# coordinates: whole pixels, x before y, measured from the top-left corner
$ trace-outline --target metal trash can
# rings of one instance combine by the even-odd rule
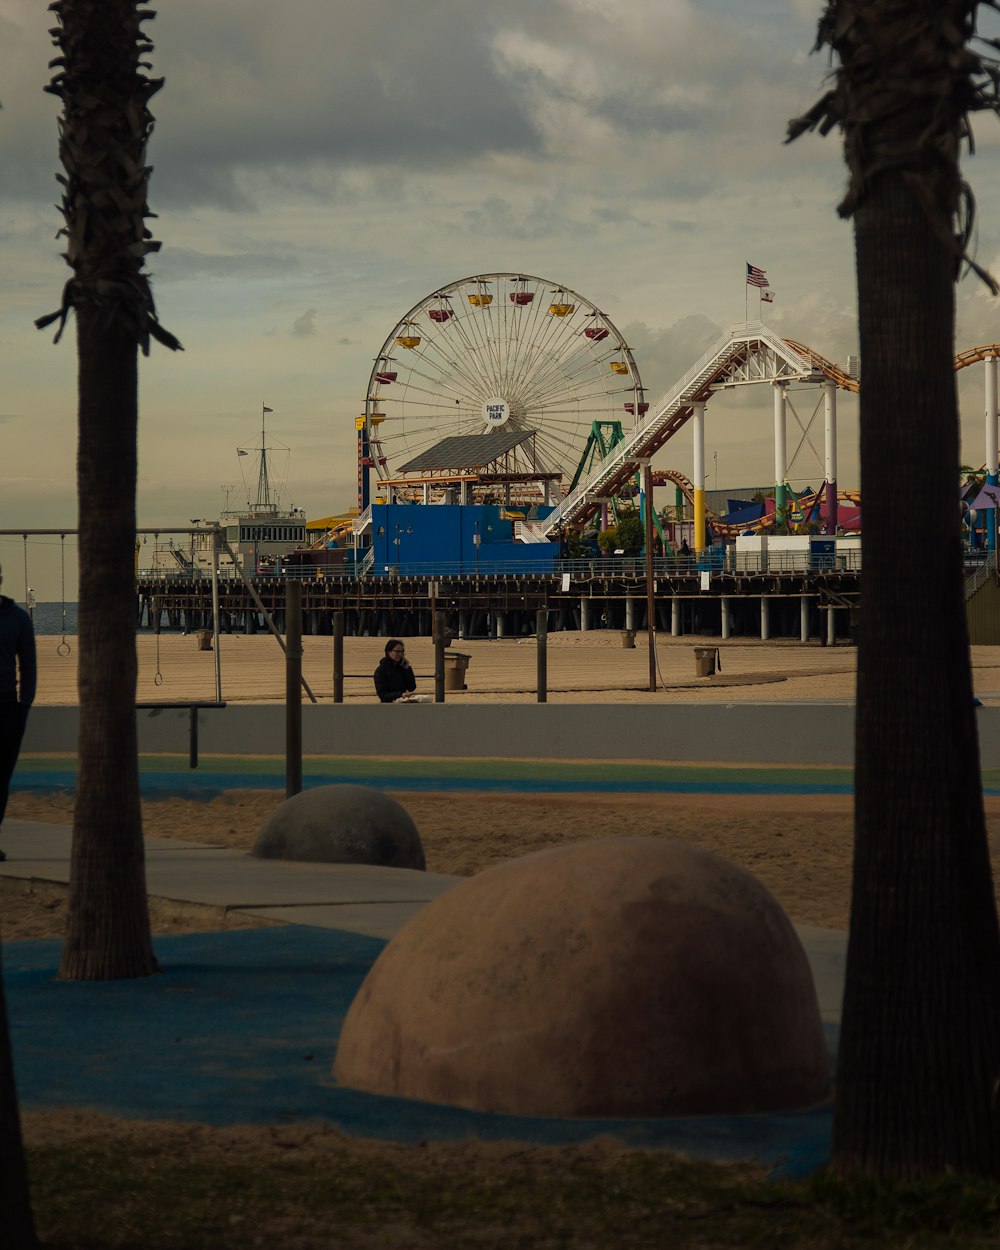
[[[468,689],[464,679],[471,658],[469,654],[457,652],[449,650],[444,656],[444,687],[446,691],[455,691]]]
[[[717,647],[694,647],[696,670],[696,676],[701,677],[709,677],[715,675],[717,664],[721,670],[721,663],[719,659],[719,651]]]
[[[213,651],[213,630],[196,630],[196,636],[198,644],[198,649],[202,651]]]
[[[623,649],[635,649],[635,630],[626,630],[622,632],[622,643]]]

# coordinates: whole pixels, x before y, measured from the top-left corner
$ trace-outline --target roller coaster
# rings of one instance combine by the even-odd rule
[[[778,519],[777,510],[740,523],[729,523],[708,509],[705,517],[708,527],[718,537],[729,540],[748,533],[754,534],[764,532],[774,527]],[[654,486],[673,485],[678,488],[686,502],[693,505],[695,497],[695,490],[690,478],[678,470],[666,469],[653,471],[652,480]],[[810,521],[823,501],[824,491],[808,491],[794,498],[794,503],[806,524]],[[861,505],[861,493],[856,490],[837,490],[838,502],[848,503],[858,509]]]
[[[615,497],[635,475],[637,463],[650,458],[702,408],[717,389],[752,384],[813,383],[858,394],[861,380],[801,342],[783,338],[759,321],[733,325],[617,444],[586,478],[572,489],[541,525],[546,536],[570,528],[581,528],[597,511],[604,500]],[[985,344],[965,350],[955,356],[954,367],[957,371],[976,363],[996,361],[1000,356],[1000,344]],[[748,530],[773,524],[773,517],[763,518],[754,525],[730,526],[716,517],[704,517],[719,537],[733,537]],[[696,502],[699,484],[677,471],[667,471],[661,475],[678,486],[689,502]],[[835,489],[835,465],[827,483],[836,499],[860,506],[860,493]],[[817,495],[797,499],[799,508],[817,507]],[[996,450],[987,449],[986,463],[997,464]],[[996,406],[994,373],[993,411]]]

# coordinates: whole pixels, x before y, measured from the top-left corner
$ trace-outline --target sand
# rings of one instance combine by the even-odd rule
[[[685,701],[852,699],[855,691],[856,649],[847,645],[828,647],[791,641],[729,640],[660,634],[656,637],[657,692],[650,692],[647,636],[637,635],[635,648],[624,648],[621,631],[560,632],[548,636],[548,701],[555,703],[665,703]],[[138,702],[216,699],[216,652],[199,650],[197,635],[138,636]],[[450,649],[470,656],[466,677],[467,690],[447,692],[448,702],[534,702],[537,689],[537,651],[534,637],[519,639],[454,641]],[[219,662],[223,698],[229,702],[283,703],[287,662],[277,640],[269,635],[233,635],[220,637]],[[47,636],[38,640],[39,680],[37,703],[61,705],[76,703],[77,639],[70,639],[70,655],[58,655],[59,638]],[[372,674],[384,651],[385,638],[344,639],[345,701],[374,701]],[[303,638],[303,676],[319,702],[333,701],[333,645],[330,637]],[[421,693],[433,693],[434,651],[428,638],[405,639]],[[1000,689],[1000,663],[1000,648],[975,648],[985,682]],[[712,677],[697,677],[694,650],[702,646],[719,647],[721,669]]]
[[[676,836],[724,855],[755,873],[797,923],[844,930],[849,916],[853,805],[851,796],[517,795],[395,793],[419,825],[430,871],[470,876],[510,857],[588,837]],[[548,655],[550,701],[579,703],[830,699],[853,700],[856,653],[852,647],[746,640],[720,643],[722,671],[713,678],[694,677],[693,647],[717,641],[703,638],[657,638],[658,692],[648,691],[648,651],[641,635],[635,650],[625,650],[619,633],[553,634]],[[345,1154],[355,1168],[420,1163],[432,1178],[455,1174],[457,1160],[501,1176],[528,1161],[548,1175],[575,1167],[590,1152],[611,1158],[623,1153],[619,1143],[557,1149],[475,1143],[421,1143],[420,1148],[354,1140],[315,1124],[214,1129],[199,1125],[129,1123],[82,1110],[55,1109],[23,1115],[25,1138],[33,1146],[84,1139],[162,1143],[162,1148],[209,1158],[236,1150],[260,1156],[265,1170],[270,1151],[309,1150]],[[283,796],[277,791],[238,790],[205,802],[176,799],[143,802],[146,833],[249,849],[263,821]],[[215,653],[200,651],[191,636],[140,637],[139,701],[215,698]],[[467,692],[449,693],[449,700],[475,702],[534,701],[536,653],[533,639],[455,643],[454,647],[471,655]],[[284,660],[276,642],[268,637],[223,637],[220,650],[224,699],[276,703],[284,700]],[[0,879],[0,932],[5,940],[62,936],[65,915],[65,888]],[[39,639],[40,704],[75,703],[76,655],[56,655],[57,638]],[[253,923],[212,908],[186,907],[151,899],[151,924],[158,935]],[[370,674],[382,654],[383,640],[359,639],[345,642],[347,700],[372,700]],[[306,638],[303,672],[321,702],[332,699],[332,650],[329,638]],[[13,793],[8,812],[13,818],[72,822],[72,799]],[[975,688],[985,703],[1000,698],[1000,650],[972,648]],[[432,688],[432,650],[428,640],[408,640],[408,651],[423,690]],[[995,880],[1000,869],[1000,798],[985,799]],[[401,1229],[402,1244],[416,1244],[411,1230]]]
[[[719,853],[756,874],[796,923],[845,930],[849,915],[853,804],[851,796],[627,795],[517,795],[396,792],[394,796],[410,811],[420,832],[429,871],[468,876],[512,857],[590,837],[674,836]],[[146,801],[142,807],[145,833],[249,850],[266,816],[284,799],[279,791],[232,791],[206,802],[181,799]],[[34,884],[35,894],[26,893],[23,883],[8,883],[0,903],[0,934],[5,940],[61,935],[64,921],[64,891]],[[152,919],[156,933],[229,927],[222,910],[181,908],[163,903]],[[72,798],[13,793],[9,807],[11,817],[72,823]],[[985,800],[995,874],[1000,871],[1000,798]]]
[[[508,858],[585,837],[647,834],[680,837],[725,855],[757,874],[797,923],[844,929],[848,923],[853,801],[847,796],[533,795],[418,794],[402,792],[395,796],[410,810],[420,830],[430,871],[469,875]],[[549,637],[549,701],[597,705],[603,703],[853,700],[856,670],[856,648],[793,641],[656,636],[657,692],[649,692],[649,661],[645,635],[638,635],[635,649],[624,648],[621,631],[558,632]],[[249,849],[265,817],[283,797],[275,791],[240,790],[206,802],[167,800],[144,803],[144,830],[150,834]],[[200,649],[195,635],[138,636],[139,701],[215,698],[216,654]],[[531,702],[536,698],[536,643],[528,639],[455,641],[451,648],[469,655],[468,691],[447,693],[449,702]],[[277,641],[269,635],[222,635],[219,653],[224,698],[230,702],[282,702],[285,689],[285,660]],[[61,935],[64,906],[60,890],[26,892],[5,886],[0,932],[6,938]],[[39,705],[76,703],[76,638],[69,655],[58,655],[59,637],[39,637]],[[383,638],[345,639],[345,699],[369,702],[374,698],[370,676],[383,652]],[[332,639],[306,637],[302,670],[320,702],[332,701]],[[9,816],[72,823],[72,802],[67,797],[17,794],[15,781]],[[972,647],[975,687],[985,703],[1000,698],[1000,647]],[[186,926],[222,927],[222,912],[176,913],[164,905],[153,918],[158,932],[179,932]],[[407,639],[407,651],[423,690],[433,689],[433,650],[429,639]],[[714,677],[695,677],[694,646],[719,645],[721,668]],[[1000,853],[1000,799],[986,799],[993,855]]]

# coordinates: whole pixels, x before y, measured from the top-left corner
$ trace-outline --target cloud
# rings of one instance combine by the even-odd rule
[[[170,244],[153,258],[150,265],[157,278],[166,281],[186,281],[210,278],[265,278],[286,275],[299,269],[298,257],[290,250],[278,255],[269,248],[263,248],[259,251],[247,251],[211,254]]]
[[[315,308],[310,308],[293,322],[292,329],[293,335],[300,337],[312,337],[316,335],[315,320],[318,310]]]

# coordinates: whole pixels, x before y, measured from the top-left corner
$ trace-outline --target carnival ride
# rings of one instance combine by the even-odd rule
[[[502,452],[519,460],[525,502],[543,501],[542,479],[552,481],[557,499],[567,491],[587,434],[595,421],[621,420],[623,413],[639,420],[648,407],[636,361],[621,332],[600,308],[566,285],[528,274],[499,272],[475,275],[437,289],[413,306],[393,327],[376,356],[367,389],[364,415],[355,422],[358,438],[358,511],[370,503],[369,472],[401,498],[426,479],[429,454],[447,439],[501,431],[510,436]],[[456,462],[438,466],[432,457],[431,466],[441,468],[432,484],[475,479],[476,465]]]
[[[693,418],[695,426],[693,475],[669,477],[694,507],[696,540],[701,544],[708,529],[725,539],[774,525],[774,513],[738,527],[705,510],[704,419],[706,405],[716,391],[769,383],[775,391],[775,512],[785,517],[785,503],[837,525],[838,503],[860,506],[859,493],[837,488],[836,391],[860,391],[856,360],[845,369],[800,341],[782,337],[761,321],[740,323],[730,328],[655,405],[647,402],[634,356],[608,315],[568,287],[523,274],[497,273],[474,276],[443,287],[414,306],[394,327],[377,356],[369,382],[364,416],[356,422],[358,437],[359,520],[369,501],[368,474],[372,470],[391,498],[416,498],[413,487],[423,454],[444,438],[500,429],[533,437],[530,451],[519,450],[526,487],[516,503],[539,501],[542,476],[557,484],[555,506],[536,524],[534,538],[549,538],[585,527],[604,504],[634,493],[637,471]],[[821,490],[799,498],[786,487],[785,404],[791,384],[820,386],[825,414],[824,482]],[[996,367],[1000,344],[981,344],[956,355],[955,371],[985,361],[987,368],[987,409],[997,426]],[[477,481],[476,466],[454,467],[452,480]],[[987,465],[998,463],[995,431],[986,456]]]
[[[716,537],[731,540],[743,535],[762,533],[773,529],[782,519],[777,508],[765,512],[758,517],[734,523],[706,508],[706,524]],[[800,494],[789,494],[790,505],[787,518],[791,523],[808,525],[818,516],[825,497],[823,490],[807,490]],[[693,505],[695,497],[694,485],[682,471],[671,469],[657,469],[652,472],[652,485],[657,486],[674,485],[688,505]],[[861,506],[861,491],[838,489],[837,494],[838,502],[846,503],[859,510]]]

